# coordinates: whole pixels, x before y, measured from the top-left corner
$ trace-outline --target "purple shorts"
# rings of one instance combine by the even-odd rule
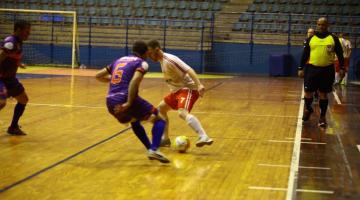
[[[22,84],[19,82],[17,78],[3,78],[1,79],[0,80],[0,92],[1,94],[1,89],[2,85],[4,85],[6,89],[7,93],[7,97],[15,97],[23,93],[24,92],[24,88]]]
[[[128,123],[134,118],[141,121],[146,120],[153,114],[157,115],[157,109],[151,104],[145,100],[140,97],[136,97],[131,107],[123,112],[115,113],[113,108],[117,105],[121,105],[127,101],[127,96],[125,95],[119,95],[123,97],[119,97],[119,96],[115,99],[111,98],[107,98],[107,106],[109,113],[110,113],[121,123]]]

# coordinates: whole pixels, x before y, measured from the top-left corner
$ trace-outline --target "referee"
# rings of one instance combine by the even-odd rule
[[[327,93],[332,92],[335,74],[334,61],[336,53],[340,64],[340,76],[344,78],[344,61],[342,48],[338,38],[328,31],[328,22],[326,18],[322,17],[317,20],[317,30],[314,35],[308,38],[304,44],[304,48],[301,61],[301,65],[298,69],[298,74],[300,77],[304,77],[305,103],[305,107],[302,120],[307,122],[313,112],[312,104],[313,100],[313,93],[318,90],[320,94],[319,106],[321,111],[318,125],[321,127],[327,127],[326,114],[328,103]]]

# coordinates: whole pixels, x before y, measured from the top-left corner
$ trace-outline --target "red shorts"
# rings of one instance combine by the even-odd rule
[[[199,93],[197,90],[193,90],[189,89],[185,88],[187,89],[181,89],[174,93],[171,93],[164,98],[165,103],[169,105],[172,109],[177,110],[181,108],[185,109],[190,112],[197,99],[199,98]]]
[[[349,58],[344,58],[344,62],[345,72],[348,72],[349,68],[349,64],[350,60]],[[340,65],[338,60],[336,60],[335,63],[335,68],[336,72],[339,72],[340,70]]]

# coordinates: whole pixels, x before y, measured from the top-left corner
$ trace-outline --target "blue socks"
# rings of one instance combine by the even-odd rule
[[[137,122],[132,122],[131,125],[133,131],[138,138],[143,144],[146,148],[146,149],[150,149],[151,148],[151,144],[142,125],[141,125],[140,121],[135,121]]]
[[[164,130],[166,123],[164,120],[158,119],[160,120],[155,121],[152,130],[152,142],[151,149],[155,151],[156,150],[159,148],[161,141],[162,136],[164,132]]]
[[[160,119],[160,120],[155,121],[152,130],[152,143],[150,143],[150,142],[143,127],[140,122],[141,121],[132,122],[131,125],[133,131],[138,138],[143,144],[146,148],[147,149],[151,149],[155,151],[159,148],[161,141],[162,135],[163,135],[166,122],[165,121]]]
[[[14,109],[14,113],[12,121],[10,127],[16,127],[20,126],[18,124],[18,122],[23,113],[25,109],[26,104],[23,104],[17,103]]]

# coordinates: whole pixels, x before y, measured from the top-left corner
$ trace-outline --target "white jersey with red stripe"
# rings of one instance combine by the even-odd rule
[[[194,81],[190,77],[187,72],[191,67],[181,60],[181,59],[174,55],[167,53],[163,53],[163,58],[160,62],[161,68],[164,75],[165,80],[169,87],[171,91],[171,92],[175,92],[183,88],[187,88],[196,90],[197,88]]]

